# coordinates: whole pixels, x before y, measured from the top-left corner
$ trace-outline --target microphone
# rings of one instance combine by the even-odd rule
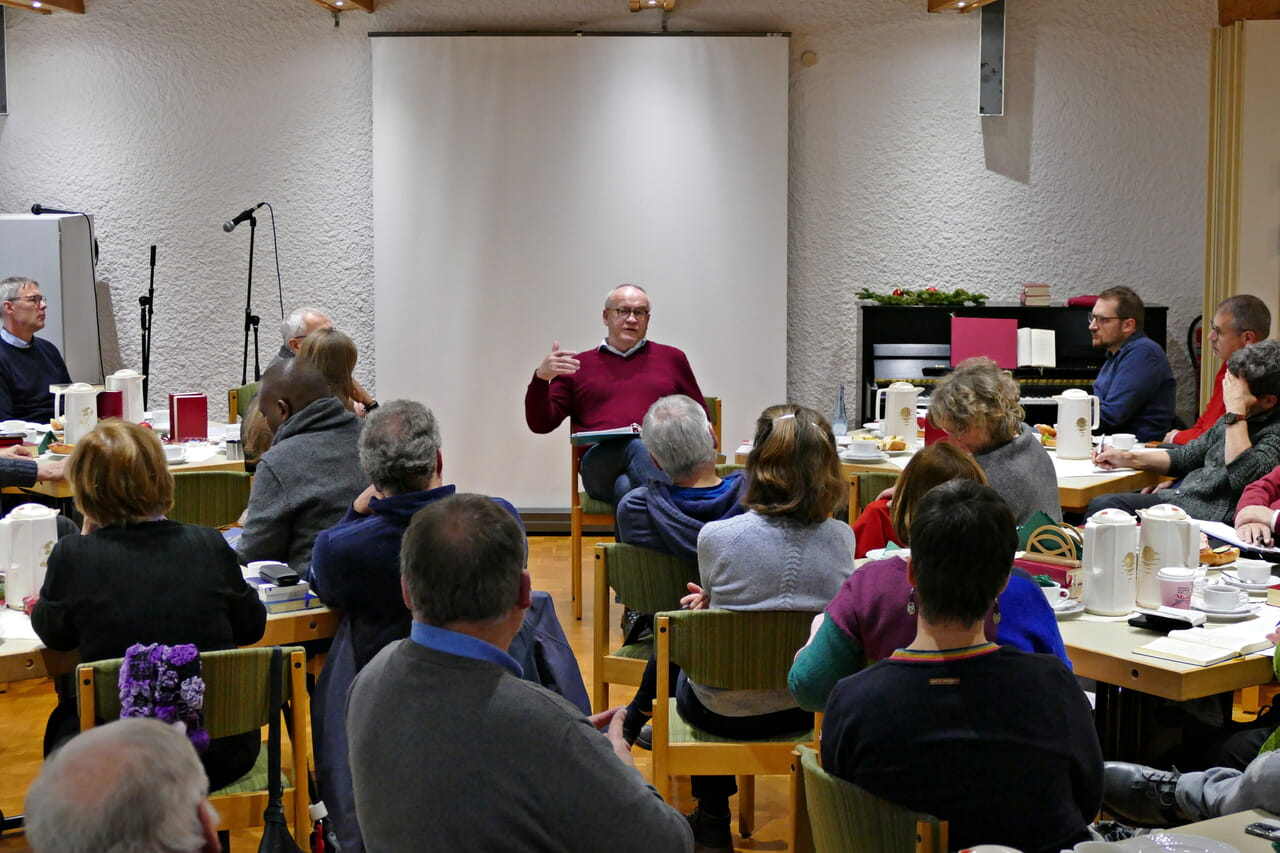
[[[223,226],[223,230],[228,233],[232,232],[238,224],[249,219],[256,210],[266,205],[266,202],[263,202],[243,211],[231,220],[224,222]]]
[[[31,206],[31,211],[33,215],[50,214],[77,215],[81,215],[80,211],[74,211],[50,208],[36,203]]]

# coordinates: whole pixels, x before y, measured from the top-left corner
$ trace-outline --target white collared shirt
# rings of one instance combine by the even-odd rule
[[[601,343],[598,349],[603,349],[624,358],[628,358],[636,353],[647,344],[647,338],[642,339],[630,349],[624,352],[617,349],[609,344],[606,337]]]
[[[0,339],[9,344],[18,348],[24,349],[32,347],[32,341],[24,341],[10,333],[6,328],[0,325]]]

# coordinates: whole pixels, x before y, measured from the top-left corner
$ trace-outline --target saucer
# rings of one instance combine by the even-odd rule
[[[1238,622],[1253,618],[1258,614],[1261,604],[1244,605],[1237,609],[1228,611],[1208,610],[1193,604],[1192,609],[1204,613],[1208,622]]]
[[[881,450],[874,455],[868,456],[856,456],[846,453],[841,453],[840,456],[841,461],[852,463],[878,463],[886,461],[890,456]]]
[[[1193,853],[1239,853],[1238,848],[1227,843],[1192,834],[1158,831],[1145,836],[1140,836],[1114,843],[1118,850],[1137,851],[1141,853]]]
[[[188,455],[185,449],[183,453],[179,458],[167,459],[167,465],[185,464],[188,460]]]
[[[913,449],[905,449],[903,450],[895,450],[881,451],[889,457],[898,457],[912,455],[916,451]]]
[[[1068,599],[1068,603],[1058,607],[1052,607],[1056,617],[1059,620],[1069,619],[1079,615],[1084,611],[1084,605],[1082,600],[1072,600]]]
[[[1252,592],[1265,592],[1270,586],[1280,584],[1280,578],[1273,574],[1268,581],[1263,583],[1254,583],[1241,580],[1234,572],[1225,572],[1220,572],[1220,579],[1226,583],[1237,588]]]

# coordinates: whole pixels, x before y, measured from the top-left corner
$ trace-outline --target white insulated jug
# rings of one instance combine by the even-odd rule
[[[1092,430],[1098,428],[1100,415],[1099,398],[1079,389],[1069,389],[1052,398],[1058,403],[1058,417],[1056,425],[1056,455],[1063,459],[1089,459],[1092,455]]]
[[[8,515],[0,520],[0,566],[6,571],[5,598],[9,608],[22,609],[24,598],[39,594],[44,581],[49,556],[57,539],[56,510],[39,504],[27,503],[14,508]]]
[[[89,383],[75,383],[55,391],[54,410],[55,417],[64,418],[65,444],[75,444],[95,427],[97,422],[97,390]]]
[[[1081,573],[1083,586],[1082,597],[1086,611],[1102,615],[1123,615],[1133,610],[1135,603],[1135,579],[1138,542],[1137,520],[1123,510],[1111,508],[1096,512],[1085,525]]]
[[[918,447],[919,443],[917,438],[918,428],[916,411],[918,398],[923,389],[899,380],[886,388],[878,389],[876,397],[876,414],[884,436],[898,435],[905,439],[909,447]]]
[[[1137,567],[1136,598],[1139,606],[1155,608],[1161,606],[1161,593],[1158,575],[1160,569],[1167,567],[1197,568],[1199,564],[1199,524],[1180,508],[1170,504],[1160,504],[1149,508],[1137,510],[1141,521],[1139,529],[1139,554]]]
[[[141,423],[144,419],[143,382],[145,376],[129,369],[122,369],[106,377],[105,382],[106,391],[123,391],[123,420],[133,423]]]

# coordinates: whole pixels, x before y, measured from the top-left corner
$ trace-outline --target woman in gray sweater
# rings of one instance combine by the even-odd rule
[[[929,416],[933,424],[948,433],[950,441],[973,455],[990,484],[1013,509],[1016,524],[1020,525],[1039,509],[1057,521],[1062,520],[1055,469],[1051,458],[1040,442],[1036,431],[1023,422],[1024,412],[1019,404],[1020,388],[1009,372],[1001,369],[988,357],[966,359],[936,385],[931,398]]]

